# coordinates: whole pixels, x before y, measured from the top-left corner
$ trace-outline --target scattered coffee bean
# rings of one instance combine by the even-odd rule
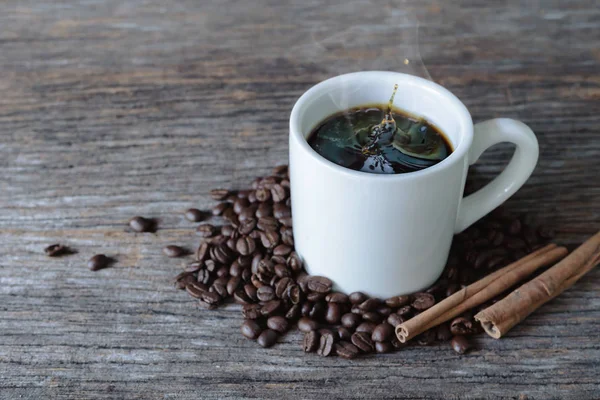
[[[258,323],[257,323],[252,319],[246,319],[241,326],[241,331],[243,335],[249,339],[255,340],[254,339],[258,338],[262,331]]]
[[[342,340],[351,340],[352,331],[351,333],[350,330],[342,326],[339,326],[337,329],[337,334],[339,339]]]
[[[381,353],[379,354],[387,353],[391,352],[394,348],[391,342],[375,342],[375,349],[376,353]]]
[[[335,344],[334,349],[335,347],[335,354],[343,358],[348,359],[352,359],[356,357],[359,353],[359,349],[354,345],[346,340],[343,340]]]
[[[422,346],[426,346],[430,345],[434,343],[436,339],[436,329],[434,328],[426,331],[421,334],[416,338],[417,344],[418,344]]]
[[[168,257],[174,258],[179,257],[186,254],[186,250],[183,248],[179,246],[174,245],[170,245],[163,248],[163,253]]]
[[[198,234],[202,236],[203,237],[208,238],[214,236],[216,232],[216,230],[214,226],[210,224],[203,224],[198,226],[196,230]]]
[[[261,309],[261,311],[264,316],[271,316],[275,314],[280,308],[282,304],[280,300],[272,300],[265,303],[264,303]]]
[[[385,300],[385,304],[389,307],[394,308],[398,308],[406,305],[410,303],[410,296],[403,295],[405,296],[396,296]]]
[[[472,333],[473,325],[471,321],[463,317],[458,317],[453,320],[450,325],[450,330],[453,335],[466,335]]]
[[[307,332],[318,329],[318,323],[315,321],[307,317],[303,317],[298,320],[297,326],[298,324],[298,329],[303,332]]]
[[[405,321],[405,319],[401,316],[397,314],[393,313],[388,316],[387,321],[392,327],[395,327],[399,325]]]
[[[371,340],[378,342],[384,342],[390,339],[394,332],[394,328],[389,324],[384,322],[376,326],[372,333]]]
[[[376,324],[372,322],[363,322],[356,327],[356,332],[361,332],[366,333],[370,336],[374,330],[376,326]]]
[[[45,254],[50,257],[56,257],[70,253],[71,251],[69,248],[60,244],[54,244],[49,246],[44,249]]]
[[[374,351],[374,344],[368,332],[355,332],[351,338],[352,343],[359,349],[363,352],[369,353]]]
[[[331,332],[325,332],[321,334],[319,342],[319,346],[317,350],[317,354],[321,356],[328,356],[332,353],[335,339]]]
[[[320,337],[317,331],[315,330],[310,330],[305,333],[303,341],[303,348],[304,352],[312,352],[316,351],[319,346],[319,341]]]
[[[108,267],[109,265],[112,261],[110,258],[103,254],[97,254],[90,258],[88,262],[88,268],[93,271],[95,271]]]
[[[251,238],[248,236],[242,236],[237,240],[235,248],[238,252],[240,254],[244,256],[251,254],[255,251],[256,247],[255,241]]]
[[[260,301],[266,302],[274,299],[275,297],[274,289],[272,287],[268,286],[263,286],[257,289],[257,296]]]
[[[129,221],[129,225],[134,231],[139,232],[150,232],[155,230],[155,220],[145,218],[140,216],[136,216]]]
[[[361,322],[362,321],[362,317],[360,315],[352,313],[345,313],[341,318],[341,322],[343,326],[349,329],[353,329],[357,327]]]
[[[454,336],[451,341],[451,345],[453,349],[456,353],[463,354],[468,351],[471,347],[471,345],[469,341],[466,337],[462,336],[458,335],[460,336]]]
[[[192,222],[199,222],[203,220],[204,218],[204,213],[201,211],[195,208],[191,208],[187,210],[186,210],[184,215],[186,219]]]
[[[341,306],[337,303],[336,303],[331,302],[327,304],[327,309],[325,315],[325,319],[327,323],[334,325],[339,323],[341,318]]]
[[[281,316],[273,316],[269,318],[268,317],[267,324],[268,328],[269,328],[280,333],[285,333],[289,328],[289,323],[286,318],[285,318]]]
[[[278,336],[276,331],[269,329],[267,329],[261,333],[258,337],[257,342],[261,347],[266,348],[273,346],[276,343]]]
[[[437,329],[436,336],[437,340],[442,341],[448,341],[452,338],[452,334],[449,327],[448,328],[448,324],[444,323],[440,325],[439,325]]]

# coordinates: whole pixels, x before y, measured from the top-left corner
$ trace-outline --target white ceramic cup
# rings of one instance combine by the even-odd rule
[[[521,122],[509,119],[493,119],[474,125],[470,115],[463,103],[449,91],[434,82],[402,73],[371,71],[337,76],[316,85],[302,95],[293,108],[290,119],[290,172],[294,238],[296,250],[310,274],[326,276],[334,282],[336,289],[347,293],[358,291],[382,298],[419,291],[434,283],[441,274],[447,259],[453,235],[462,231],[506,200],[520,188],[532,173],[538,158],[538,143],[532,130]],[[395,83],[399,85],[393,106],[424,117],[443,131],[455,149],[450,156],[434,166],[412,173],[379,175],[352,170],[329,161],[314,151],[307,143],[307,137],[316,126],[329,116],[346,108],[375,103],[387,103]],[[501,142],[510,142],[516,145],[515,153],[504,171],[482,189],[466,197],[463,193],[468,166],[474,163],[487,148]]]

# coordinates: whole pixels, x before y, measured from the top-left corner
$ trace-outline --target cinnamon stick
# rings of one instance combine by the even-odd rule
[[[468,309],[481,304],[498,295],[525,278],[541,267],[557,261],[568,253],[564,247],[558,247],[554,244],[550,244],[495,272],[464,288],[420,314],[396,327],[396,334],[399,340],[403,343],[431,328],[459,315]]]
[[[557,296],[570,287],[600,262],[600,232],[598,232],[560,262],[543,273],[536,278],[518,288],[500,301],[480,312],[475,316],[476,320],[480,321],[486,333],[497,339],[501,337],[539,307]]]

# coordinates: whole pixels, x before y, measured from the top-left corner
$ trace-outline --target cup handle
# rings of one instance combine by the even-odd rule
[[[522,122],[516,120],[500,118],[482,122],[474,126],[473,142],[468,155],[469,166],[474,164],[485,150],[494,145],[503,142],[508,142],[516,144],[516,149],[506,168],[488,184],[476,192],[463,198],[460,205],[455,228],[455,233],[461,232],[505,201],[510,197],[522,186],[532,173],[538,160],[539,151],[537,139],[532,130]]]

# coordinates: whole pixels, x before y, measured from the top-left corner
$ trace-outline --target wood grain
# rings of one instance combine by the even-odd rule
[[[181,214],[189,206],[205,208],[211,204],[207,191],[216,186],[239,187],[287,159],[287,119],[293,102],[310,86],[337,73],[366,69],[412,70],[448,87],[469,107],[475,122],[502,115],[523,120],[537,133],[541,149],[540,163],[529,182],[506,205],[512,213],[528,212],[557,228],[561,244],[575,245],[600,228],[600,66],[600,10],[592,0],[570,1],[353,1],[320,3],[315,1],[191,1],[121,0],[68,2],[7,0],[0,4],[0,299],[0,399],[161,398],[322,398],[489,399],[512,398],[547,399],[591,399],[600,397],[600,274],[598,270],[537,312],[499,341],[478,336],[475,351],[465,356],[455,355],[447,345],[407,349],[399,353],[348,361],[303,355],[298,332],[289,334],[273,349],[263,350],[239,335],[240,316],[237,305],[210,312],[197,309],[194,302],[171,285],[183,262],[165,258],[160,251],[166,244],[198,245],[192,226]],[[472,183],[480,186],[500,171],[512,153],[508,146],[496,146],[475,166]],[[134,234],[125,227],[128,219],[136,214],[160,219],[157,234]],[[119,260],[114,268],[91,273],[86,267],[87,258],[102,252]],[[77,255],[49,260],[42,248],[57,241],[74,247]],[[419,47],[401,41],[415,38],[414,15],[420,20]],[[417,49],[428,71],[420,68]]]

